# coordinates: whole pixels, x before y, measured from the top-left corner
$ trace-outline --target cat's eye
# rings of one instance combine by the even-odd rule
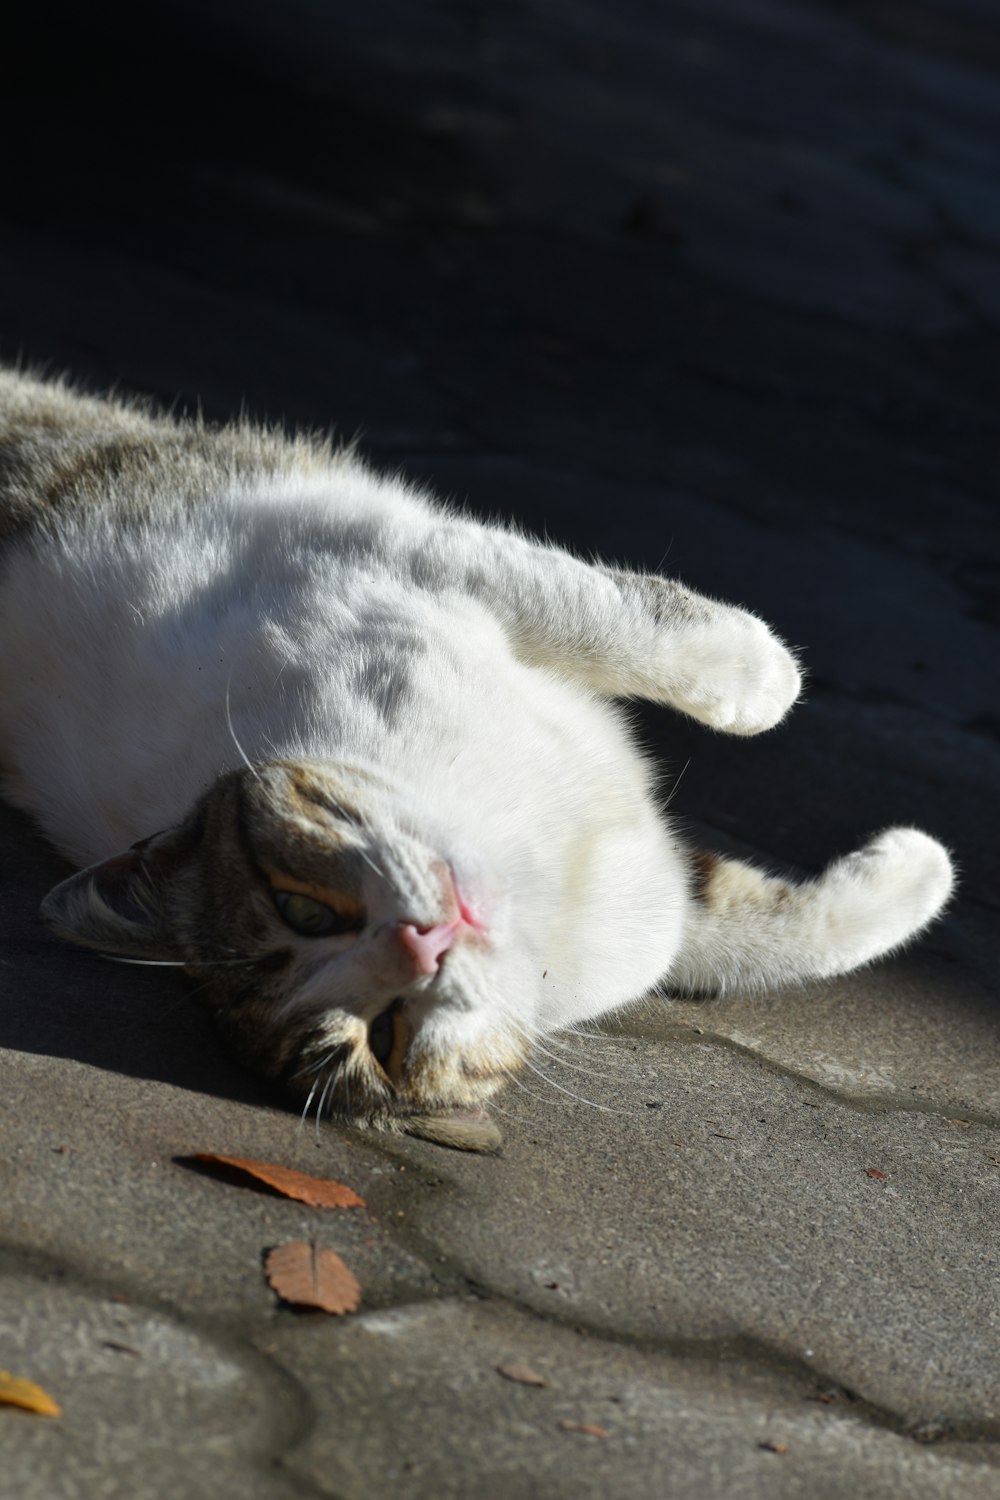
[[[279,914],[288,927],[300,935],[307,937],[319,937],[357,932],[362,924],[357,915],[339,913],[331,907],[305,894],[291,891],[273,890],[273,898]]]

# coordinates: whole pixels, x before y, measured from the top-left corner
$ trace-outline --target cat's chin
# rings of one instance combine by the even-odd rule
[[[384,1080],[348,1065],[339,1075],[321,1084],[317,1106],[317,1091],[311,1087],[304,1100],[303,1119],[316,1107],[317,1116],[328,1116],[332,1122],[358,1128],[415,1136],[456,1149],[486,1153],[499,1151],[503,1137],[483,1104],[510,1078],[507,1072],[443,1088],[439,1086],[430,1091],[412,1087],[403,1095]],[[462,1059],[456,1061],[455,1074],[462,1073]],[[329,1085],[329,1094],[322,1096]]]
[[[281,1026],[256,1007],[251,1014],[217,1008],[217,1021],[249,1066],[278,1083],[299,1102],[303,1121],[311,1116],[361,1128],[416,1135],[460,1149],[490,1152],[499,1148],[501,1136],[484,1108],[523,1064],[527,1045],[498,1028],[451,1039],[439,1013],[426,1028],[417,1023],[413,1030],[401,1021],[402,1002],[396,1002],[380,1015],[396,1014],[395,1034],[339,1009],[307,1021],[291,1018]]]

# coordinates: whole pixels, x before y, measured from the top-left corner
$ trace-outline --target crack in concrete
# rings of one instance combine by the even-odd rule
[[[109,1278],[47,1252],[4,1239],[0,1244],[0,1277],[12,1275],[56,1285],[93,1302],[120,1300],[127,1288],[127,1308],[154,1319],[166,1319],[236,1362],[246,1380],[257,1385],[267,1422],[256,1427],[251,1444],[241,1444],[238,1450],[244,1463],[259,1469],[284,1466],[284,1459],[304,1442],[316,1423],[315,1408],[307,1388],[289,1371],[260,1349],[246,1329],[216,1318],[189,1314],[167,1298],[152,1298],[143,1291],[134,1291],[127,1274]],[[315,1496],[317,1500],[336,1500],[329,1490],[317,1488],[295,1476],[295,1495]]]
[[[950,1104],[925,1100],[903,1100],[879,1093],[851,1094],[825,1084],[764,1052],[724,1034],[679,1023],[673,1027],[668,1024],[658,1029],[658,1039],[679,1042],[685,1045],[714,1044],[739,1055],[751,1058],[779,1076],[790,1078],[823,1096],[827,1100],[844,1105],[863,1114],[893,1113],[929,1115],[948,1123],[957,1118],[994,1130],[1000,1130],[1000,1120],[986,1112],[969,1107],[960,1100]]]
[[[934,1412],[912,1420],[849,1388],[838,1377],[789,1354],[753,1335],[743,1334],[705,1338],[688,1337],[658,1338],[609,1331],[574,1309],[561,1316],[557,1311],[542,1311],[527,1300],[497,1290],[479,1279],[464,1277],[466,1291],[478,1300],[510,1309],[543,1326],[553,1326],[606,1345],[670,1359],[695,1361],[704,1366],[707,1374],[717,1367],[742,1362],[764,1372],[771,1372],[806,1390],[789,1391],[806,1402],[829,1394],[829,1404],[840,1408],[844,1418],[850,1417],[871,1428],[884,1430],[920,1443],[1000,1443],[1000,1423],[953,1416],[944,1419]],[[394,1305],[396,1309],[425,1305],[425,1301],[411,1299]],[[442,1303],[456,1300],[454,1294],[439,1299]]]

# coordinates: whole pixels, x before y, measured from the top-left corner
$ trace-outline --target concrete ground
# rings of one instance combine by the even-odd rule
[[[182,984],[62,950],[35,923],[36,904],[63,867],[23,818],[1,814],[0,1366],[43,1383],[65,1408],[58,1421],[0,1407],[2,1500],[241,1496],[491,1500],[564,1497],[995,1500],[1000,1493],[1000,1088],[997,977],[997,405],[1000,364],[1000,35],[988,0],[824,4],[807,0],[523,0],[193,5],[131,11],[34,9],[4,71],[0,353],[227,414],[240,409],[357,434],[373,459],[584,550],[677,575],[757,609],[804,652],[811,688],[789,723],[759,741],[735,742],[649,711],[642,732],[675,776],[677,817],[707,841],[810,871],[892,822],[924,825],[956,850],[963,888],[947,919],[907,954],[856,976],[764,998],[648,1005],[586,1038],[562,1038],[502,1101],[505,1153],[494,1160],[299,1121],[231,1062]],[[279,1306],[260,1269],[266,1247],[312,1234],[348,1259],[365,1289],[361,1312],[339,1320]],[[332,1215],[192,1172],[176,1159],[199,1150],[258,1157],[350,1182],[369,1209]],[[503,1378],[508,1362],[530,1365],[544,1386]]]

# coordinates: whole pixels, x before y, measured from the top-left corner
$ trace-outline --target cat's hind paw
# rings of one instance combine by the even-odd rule
[[[842,932],[846,942],[862,944],[870,951],[857,955],[854,964],[893,950],[917,934],[939,914],[953,892],[955,877],[951,856],[941,843],[916,827],[893,827],[877,835],[862,848],[833,864],[822,881],[830,901],[830,918]]]
[[[673,706],[710,727],[729,734],[748,736],[764,732],[780,722],[801,694],[803,674],[793,654],[760,619],[746,611],[722,605],[709,619],[690,626],[676,640],[679,671],[675,672],[669,700]]]

